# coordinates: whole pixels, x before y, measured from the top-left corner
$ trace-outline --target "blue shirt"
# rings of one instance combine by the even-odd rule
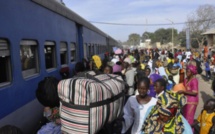
[[[174,63],[173,67],[174,66],[175,67],[179,67],[181,70],[182,66],[178,61],[178,63]]]
[[[210,71],[210,67],[208,62],[206,62],[205,65],[205,71]]]

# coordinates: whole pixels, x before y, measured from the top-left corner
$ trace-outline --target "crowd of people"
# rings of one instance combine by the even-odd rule
[[[111,74],[120,75],[128,86],[128,90],[126,93],[126,102],[124,106],[123,115],[122,119],[120,120],[122,124],[121,134],[154,134],[158,133],[179,134],[190,134],[195,132],[194,128],[198,124],[200,124],[200,134],[215,134],[215,99],[210,99],[205,103],[201,113],[195,121],[194,116],[198,105],[199,91],[198,80],[196,75],[202,73],[204,67],[207,80],[212,78],[211,67],[215,62],[215,54],[209,49],[205,48],[203,52],[187,50],[188,51],[180,50],[175,50],[174,53],[168,50],[150,49],[137,50],[129,51],[125,54],[111,54],[107,52],[103,60],[97,55],[92,56],[88,62],[85,58],[83,61],[77,63],[75,67],[75,76],[81,76],[83,71],[92,70],[97,74]],[[61,134],[60,127],[61,126],[59,111],[59,98],[57,95],[57,86],[58,80],[51,78],[46,78],[41,82],[39,83],[36,95],[40,103],[44,105],[44,116],[48,119],[48,123],[41,128],[38,132],[38,134],[43,134],[52,132]],[[61,70],[61,74],[64,79],[69,78],[69,69],[67,68]],[[48,90],[45,89],[51,89],[53,93],[49,97],[45,96]],[[215,92],[215,79],[212,84],[212,88]]]
[[[104,73],[112,73],[121,75],[129,86],[128,95],[128,99],[124,107],[123,125],[121,133],[129,133],[136,134],[145,133],[149,134],[160,133],[182,133],[187,134],[194,133],[194,127],[200,122],[200,134],[211,133],[215,133],[215,119],[214,112],[215,106],[214,99],[208,100],[204,107],[203,111],[196,121],[194,118],[199,100],[199,89],[197,75],[203,72],[202,68],[205,68],[206,79],[208,80],[212,79],[211,71],[213,68],[214,59],[212,58],[215,54],[213,53],[207,54],[207,51],[200,52],[188,50],[187,51],[177,50],[173,53],[167,50],[151,49],[146,49],[142,50],[135,50],[123,55],[113,55],[104,66],[112,69],[116,66],[120,66],[117,71],[108,72],[104,71]],[[214,81],[211,88],[214,89],[215,83]]]

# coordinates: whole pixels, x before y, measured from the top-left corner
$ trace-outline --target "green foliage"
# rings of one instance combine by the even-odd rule
[[[127,40],[128,45],[139,45],[140,43],[140,35],[135,33],[133,33],[129,35],[128,42]]]
[[[144,32],[142,35],[142,40],[145,41],[147,39],[151,39],[152,44],[153,43],[157,42],[161,42],[161,44],[163,44],[167,43],[172,42],[172,28],[164,29],[165,28],[161,28],[157,30],[153,33],[148,32]],[[177,29],[173,29],[174,38],[178,37],[177,36]],[[175,43],[175,38],[174,41]]]

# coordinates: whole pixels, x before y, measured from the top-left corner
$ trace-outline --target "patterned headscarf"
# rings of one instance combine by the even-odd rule
[[[184,95],[177,94],[170,91],[166,91],[164,94],[159,97],[157,103],[151,111],[147,118],[146,119],[142,127],[143,132],[147,134],[162,134],[166,133],[171,134],[179,134],[183,133],[184,129],[181,112],[182,107],[186,104],[186,99]],[[167,123],[164,126],[158,121],[159,117],[159,113],[161,113],[167,116],[173,116],[173,118]]]
[[[194,74],[192,75],[196,75],[198,72],[197,71],[197,67],[191,64],[190,63],[187,67],[187,69],[188,69]]]

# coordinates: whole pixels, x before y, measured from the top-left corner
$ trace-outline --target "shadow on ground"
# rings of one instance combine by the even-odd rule
[[[200,75],[201,77],[204,81],[208,81],[207,77],[204,75],[202,74]]]
[[[214,98],[213,95],[214,94],[208,94],[203,91],[201,91],[201,95],[203,102],[204,100],[204,105],[206,101],[210,99]]]

